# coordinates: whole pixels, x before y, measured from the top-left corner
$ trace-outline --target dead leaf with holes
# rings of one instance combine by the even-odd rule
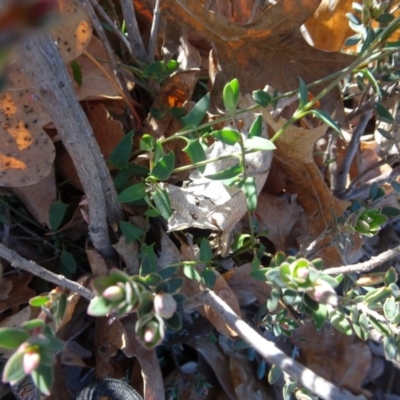
[[[2,284],[9,288],[11,283],[11,289],[8,294],[4,299],[0,300],[0,313],[6,310],[11,309],[15,314],[18,310],[20,305],[27,304],[32,297],[36,296],[36,292],[28,287],[29,284],[32,278],[32,275],[28,273],[18,274],[20,273],[13,273],[9,278],[1,277]]]
[[[26,78],[22,66],[15,63],[9,68],[5,90],[0,96],[0,140],[2,144],[0,148],[0,186],[19,187],[35,184],[40,181],[50,173],[55,155],[54,145],[42,128],[45,125],[51,121],[40,101],[39,94],[35,93],[30,83]],[[92,31],[88,18],[84,11],[75,6],[72,0],[60,0],[59,5],[62,14],[56,22],[51,32],[65,61],[68,62],[80,55],[91,39]]]
[[[300,26],[312,15],[319,5],[321,0],[279,0],[273,5],[261,7],[260,12],[251,23],[241,24],[230,21],[224,17],[205,8],[201,2],[186,0],[173,0],[162,5],[169,26],[167,32],[171,38],[180,38],[181,28],[193,30],[213,43],[217,52],[219,65],[212,91],[214,97],[220,100],[224,84],[234,78],[239,79],[242,93],[249,93],[255,89],[260,89],[269,84],[282,93],[298,88],[298,77],[309,83],[324,78],[348,66],[356,58],[340,53],[327,53],[311,47],[304,39],[300,31]],[[337,109],[337,119],[344,124],[345,118],[339,89],[334,89],[322,99],[322,107],[330,113]],[[310,89],[314,94],[319,92],[327,85],[325,83]]]

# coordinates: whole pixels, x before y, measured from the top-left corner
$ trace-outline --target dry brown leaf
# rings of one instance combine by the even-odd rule
[[[340,51],[342,48],[346,39],[351,36],[357,34],[350,28],[346,14],[349,13],[355,13],[352,4],[355,0],[322,0],[320,5],[312,16],[306,21],[305,25],[315,47],[322,50],[329,51]],[[390,40],[395,41],[399,40],[400,33],[395,33]],[[354,46],[352,47],[345,47],[344,50],[355,50]],[[396,17],[400,15],[400,10],[397,10],[394,14]],[[372,26],[375,28],[379,25],[373,21]],[[363,4],[361,0],[355,2]]]
[[[232,289],[238,300],[241,305],[246,305],[255,300],[260,304],[265,304],[272,288],[265,282],[255,279],[250,276],[252,269],[251,264],[247,263],[239,267],[235,267],[222,275],[231,289]]]
[[[28,287],[28,285],[32,279],[32,275],[28,273],[15,273],[8,277],[2,277],[1,279],[12,283],[12,290],[8,294],[7,298],[0,301],[0,313],[6,310],[11,309],[15,314],[18,310],[20,305],[27,304],[32,297],[36,296],[36,292]],[[7,283],[4,284],[7,285]]]
[[[355,336],[347,336],[334,329],[325,327],[318,333],[310,320],[309,322],[294,331],[294,337],[300,350],[300,361],[319,375],[340,387],[348,390],[355,394],[362,394],[370,398],[370,393],[362,388],[363,381],[370,367],[372,357],[370,350],[367,344],[358,340]]]
[[[130,275],[139,275],[140,261],[139,255],[140,251],[138,242],[135,240],[128,243],[126,240],[125,236],[121,236],[118,241],[118,242],[112,245],[119,255],[124,262],[126,267],[126,272]]]
[[[103,62],[99,62],[102,68],[108,75],[108,76],[96,65],[93,62],[86,54],[87,52],[92,57],[99,59],[108,60],[109,58],[105,49],[101,41],[97,37],[93,36],[84,53],[79,57],[76,60],[81,69],[82,75],[82,84],[80,87],[73,78],[72,80],[75,91],[80,100],[90,100],[102,98],[108,98],[117,99],[121,98],[121,94],[118,90],[118,84],[116,83],[114,71],[111,67],[110,63]],[[68,68],[71,77],[73,76],[70,64]]]
[[[50,172],[46,177],[35,184],[27,186],[10,188],[13,193],[24,205],[30,213],[40,224],[47,225],[47,227],[51,229],[49,217],[49,212],[51,204],[57,200],[57,192],[55,182],[55,171],[53,167]]]
[[[107,275],[108,273],[108,268],[106,263],[104,259],[98,251],[94,249],[87,249],[86,252],[90,266],[92,271],[92,275],[95,277]]]
[[[313,158],[314,143],[325,134],[327,126],[322,125],[312,130],[307,130],[291,125],[275,143],[277,148],[274,152],[274,165],[285,177],[285,188],[288,193],[297,194],[299,203],[303,207],[309,226],[307,239],[311,241],[317,237],[324,229],[328,227],[334,216],[341,216],[348,207],[349,202],[340,200],[333,196],[326,184]],[[342,261],[341,255],[332,247],[324,250],[324,254],[320,253],[319,257],[323,257],[333,265],[341,265]],[[267,110],[262,110],[262,114],[273,132],[277,132],[286,122],[282,117],[275,121]]]
[[[216,97],[220,99],[223,87],[229,79],[238,78],[243,93],[249,93],[253,90],[263,88],[267,83],[283,93],[298,88],[298,79],[299,75],[307,83],[323,78],[349,65],[355,58],[339,53],[328,53],[312,48],[303,38],[300,32],[300,26],[309,18],[319,5],[321,0],[303,0],[295,2],[291,0],[281,0],[258,15],[254,22],[246,24],[238,24],[230,21],[219,14],[209,11],[199,2],[187,0],[175,0],[163,3],[164,11],[169,22],[169,31],[179,29],[179,25],[195,31],[207,39],[214,43],[218,55],[219,67],[212,92]],[[345,121],[342,101],[338,90],[334,90],[322,99],[323,108],[330,113],[337,109],[337,117],[341,122]],[[319,85],[312,89],[312,93],[319,93],[323,86]],[[176,33],[174,37],[179,37],[180,33]]]
[[[265,193],[261,193],[258,199],[257,208],[255,214],[259,220],[260,224],[260,230],[268,230],[267,238],[271,240],[275,246],[275,249],[285,251],[289,241],[289,237],[299,217],[301,210],[300,206],[296,203],[296,195],[291,195],[290,197],[282,198]]]
[[[86,114],[88,118],[89,122],[92,127],[96,140],[105,159],[108,158],[114,149],[124,136],[123,127],[121,122],[111,119],[106,108],[103,104],[99,103],[92,107],[90,105],[86,110]],[[68,179],[69,183],[82,190],[81,184],[71,158],[67,151],[63,148],[57,151],[57,157],[55,161],[58,175],[62,177],[63,181]]]

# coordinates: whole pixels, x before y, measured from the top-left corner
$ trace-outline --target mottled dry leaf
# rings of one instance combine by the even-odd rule
[[[0,278],[4,280],[11,282],[12,286],[11,290],[8,294],[7,298],[0,301],[0,313],[6,310],[11,309],[15,314],[18,310],[20,305],[27,304],[32,297],[36,296],[36,292],[28,287],[28,285],[32,279],[32,275],[28,273],[16,273],[7,278]]]
[[[39,94],[34,92],[32,86],[25,76],[23,67],[15,63],[9,67],[5,91],[0,94],[0,140],[2,144],[0,148],[0,184],[4,186],[19,187],[37,183],[50,173],[55,155],[54,145],[42,128],[50,120],[40,101]],[[62,55],[67,62],[78,56],[84,49],[90,41],[92,33],[88,18],[85,13],[74,5],[72,0],[61,0],[60,7],[62,14],[59,21],[54,25],[53,34]]]
[[[190,30],[194,30],[207,39],[214,43],[218,55],[219,67],[215,80],[212,92],[216,97],[220,98],[224,84],[234,78],[238,78],[243,93],[248,93],[255,89],[259,89],[268,84],[283,93],[298,87],[298,77],[309,83],[329,75],[349,65],[355,58],[339,53],[328,53],[317,50],[306,43],[300,32],[300,27],[314,12],[319,5],[321,0],[304,0],[295,2],[291,0],[280,0],[274,5],[260,13],[253,22],[246,24],[238,24],[230,21],[219,14],[209,11],[199,2],[188,0],[175,0],[162,3],[169,23],[174,25],[168,29],[179,29],[179,24]],[[337,119],[345,121],[343,107],[339,90],[333,90],[322,100],[323,108],[330,113],[337,109]],[[312,89],[312,93],[318,93],[324,87],[320,85]],[[174,37],[179,37],[178,32]]]
[[[296,203],[296,195],[291,195],[289,198],[287,197],[282,198],[265,193],[261,193],[258,199],[257,209],[255,213],[259,220],[260,224],[260,230],[268,230],[267,237],[275,244],[275,249],[284,251],[287,249],[288,239],[299,217],[301,210],[300,206]]]
[[[362,388],[363,381],[370,367],[371,361],[371,353],[367,344],[358,340],[355,336],[347,336],[332,328],[324,327],[321,332],[317,332],[312,322],[309,322],[294,331],[296,343],[300,350],[300,362],[301,362],[320,376],[340,387],[348,390],[355,394],[362,394],[370,398],[370,393]]]

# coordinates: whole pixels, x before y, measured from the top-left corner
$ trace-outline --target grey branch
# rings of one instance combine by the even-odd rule
[[[58,275],[42,267],[33,261],[28,260],[22,257],[16,252],[8,248],[0,243],[0,257],[10,262],[13,267],[18,268],[31,273],[49,282],[51,282],[58,286],[62,287],[80,295],[86,299],[91,300],[94,296],[93,292],[92,292],[83,286],[66,278],[62,275]]]
[[[105,256],[109,256],[114,253],[108,234],[108,221],[112,226],[122,217],[122,207],[116,202],[117,195],[109,172],[99,147],[94,137],[92,129],[77,99],[64,63],[53,40],[48,33],[31,34],[24,42],[24,50],[19,53],[21,65],[24,65],[24,71],[34,87],[47,112],[51,118],[72,160],[84,189],[88,201],[89,211],[89,232],[94,246]]]
[[[399,255],[400,255],[400,245],[388,250],[374,257],[367,261],[345,266],[330,268],[324,270],[323,273],[330,275],[336,275],[341,273],[362,272],[367,272],[372,270],[380,265],[385,262]]]
[[[199,295],[201,299],[211,307],[239,336],[242,339],[249,344],[266,360],[270,363],[274,364],[292,377],[303,386],[315,394],[326,400],[356,400],[366,399],[362,395],[356,396],[345,390],[337,387],[330,382],[314,373],[314,372],[298,363],[275,346],[273,342],[267,340],[236,315],[232,309],[219,297],[212,291],[207,289]]]

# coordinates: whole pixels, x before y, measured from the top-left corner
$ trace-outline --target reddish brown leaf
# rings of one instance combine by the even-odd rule
[[[197,31],[201,35],[214,43],[218,55],[219,69],[215,78],[213,90],[214,95],[221,96],[223,86],[229,80],[235,78],[239,79],[243,93],[248,93],[255,89],[263,88],[267,83],[282,93],[299,87],[298,78],[301,77],[305,82],[310,83],[327,76],[349,65],[355,58],[339,53],[328,53],[317,50],[308,45],[300,33],[300,27],[313,13],[319,5],[321,0],[304,0],[300,1],[282,0],[260,13],[253,22],[246,24],[233,23],[222,16],[206,9],[201,3],[188,0],[176,0],[163,4],[169,24],[173,24],[176,30],[181,24],[188,29]],[[329,112],[338,111],[337,118],[344,121],[343,105],[338,90],[333,90],[322,100],[323,108]],[[320,85],[312,89],[313,94],[318,93],[324,87]]]

